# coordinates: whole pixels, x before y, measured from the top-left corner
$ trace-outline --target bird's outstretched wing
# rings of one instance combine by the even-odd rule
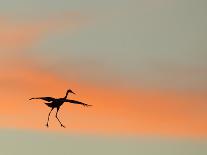
[[[44,100],[50,102],[55,100],[55,98],[49,97],[37,97],[35,98],[31,98],[28,100],[39,99]]]
[[[75,104],[80,104],[84,106],[88,106],[86,107],[91,106],[93,105],[89,105],[79,101],[66,99],[65,102],[69,102]]]

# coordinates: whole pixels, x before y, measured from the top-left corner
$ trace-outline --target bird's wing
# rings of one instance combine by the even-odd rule
[[[55,98],[49,97],[37,97],[35,98],[31,98],[28,100],[39,99],[44,100],[50,102],[55,100]]]
[[[89,105],[79,101],[66,99],[65,102],[69,102],[75,104],[80,104],[84,106],[91,106],[93,105]]]

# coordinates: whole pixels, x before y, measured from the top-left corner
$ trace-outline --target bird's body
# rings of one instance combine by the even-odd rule
[[[60,106],[64,103],[54,102],[56,101],[49,103],[45,103],[48,107],[55,108],[60,108]]]
[[[69,93],[71,93],[75,94],[72,90],[68,90],[66,93],[65,97],[63,98],[56,98],[58,99],[51,97],[43,97],[31,98],[30,100],[36,99],[40,99],[48,102],[44,104],[48,105],[47,106],[51,108],[51,111],[49,112],[48,119],[46,126],[48,127],[49,119],[51,113],[54,108],[57,108],[56,117],[61,125],[61,127],[65,127],[61,122],[58,117],[57,115],[60,108],[64,103],[64,102],[68,102],[76,104],[80,104],[84,106],[92,106],[78,101],[72,100],[68,100],[67,97]]]
[[[60,108],[58,107],[62,106],[65,101],[65,99],[63,98],[58,98],[60,99],[55,99],[55,100],[51,102],[45,103],[48,107],[55,108]]]

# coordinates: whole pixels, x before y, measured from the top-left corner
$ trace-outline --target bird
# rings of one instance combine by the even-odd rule
[[[82,102],[74,100],[67,99],[69,93],[76,94],[70,89],[68,89],[66,93],[65,97],[61,98],[45,97],[38,97],[28,99],[31,100],[38,99],[43,100],[48,102],[44,104],[48,105],[47,106],[51,108],[51,109],[48,115],[46,126],[49,127],[49,125],[50,115],[53,110],[54,109],[56,108],[57,109],[56,113],[55,117],[56,115],[56,118],[60,124],[62,128],[63,126],[65,129],[65,127],[62,123],[58,117],[58,113],[60,108],[63,104],[63,103],[67,102],[75,104],[78,104],[88,107],[93,105],[86,104]]]

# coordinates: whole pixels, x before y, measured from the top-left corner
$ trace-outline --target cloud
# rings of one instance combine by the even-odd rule
[[[79,27],[85,23],[86,23],[86,19],[83,18],[80,14],[76,13],[73,13],[69,14],[65,14],[60,17],[60,16],[56,17],[38,20],[29,21],[29,20],[22,21],[20,20],[9,19],[1,17],[0,20],[0,48],[1,50],[6,52],[11,51],[9,52],[16,51],[21,51],[26,49],[30,47],[45,37],[49,34],[54,33],[59,31],[72,30],[77,29],[75,28]]]

